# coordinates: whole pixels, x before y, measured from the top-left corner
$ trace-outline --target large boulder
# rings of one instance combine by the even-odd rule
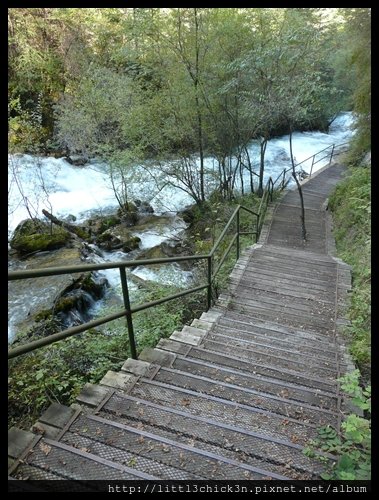
[[[116,215],[111,215],[107,216],[97,216],[90,219],[86,222],[86,228],[89,233],[96,236],[101,234],[112,227],[121,223],[120,217]]]
[[[20,223],[16,228],[10,242],[10,246],[22,255],[33,253],[40,251],[53,250],[63,247],[69,242],[72,237],[70,233],[61,227],[53,226],[37,219],[28,219],[20,222]]]
[[[79,318],[85,321],[89,319],[88,311],[95,301],[100,299],[103,295],[107,286],[107,281],[99,273],[85,273],[65,274],[22,280],[16,280],[8,282],[8,297],[9,319],[18,340],[25,339],[32,339],[51,334],[65,326],[70,326]],[[82,245],[75,241],[72,248],[61,248],[54,251],[37,254],[21,262],[15,260],[13,270],[20,268],[28,270],[55,267],[78,265],[82,264]]]

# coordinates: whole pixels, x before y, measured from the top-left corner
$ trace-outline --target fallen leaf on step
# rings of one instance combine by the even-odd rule
[[[39,447],[44,454],[47,455],[49,454],[51,450],[51,446],[48,445],[42,442],[42,443],[39,444]]]

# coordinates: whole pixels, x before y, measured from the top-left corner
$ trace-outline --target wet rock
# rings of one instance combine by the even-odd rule
[[[191,206],[185,207],[184,209],[178,212],[178,215],[183,219],[185,223],[190,224],[192,224],[195,220],[198,210],[198,209],[197,205],[193,205]]]
[[[154,209],[153,208],[148,202],[139,200],[135,200],[134,202],[139,212],[144,213],[154,213]]]
[[[24,330],[29,328],[34,324],[35,320],[34,316],[41,311],[51,310],[55,303],[57,298],[61,296],[62,292],[70,287],[78,277],[78,275],[68,274],[24,280],[9,281],[8,285],[9,317],[12,323],[16,325],[15,330]],[[61,248],[57,250],[41,254],[37,254],[13,266],[13,271],[18,268],[27,269],[35,269],[53,267],[57,267],[81,264],[81,246],[77,245],[72,248]]]
[[[138,236],[134,236],[122,223],[107,230],[100,234],[96,241],[99,247],[107,251],[110,251],[118,249],[123,249],[124,252],[129,252],[138,248],[141,240]]]
[[[73,155],[66,156],[65,159],[67,162],[74,166],[84,166],[88,163],[88,159],[87,157],[82,155],[78,155],[72,154]]]
[[[117,216],[121,218],[121,223],[128,227],[136,225],[138,221],[138,208],[136,204],[132,202],[128,202],[118,209],[117,214]]]
[[[104,294],[108,284],[105,278],[101,277],[96,273],[74,273],[76,274],[59,275],[9,282],[8,295],[12,322],[15,326],[16,337],[15,342],[25,339],[29,340],[52,334],[61,329],[90,319],[89,310],[95,300],[99,300]],[[64,248],[31,257],[18,266],[24,269],[33,269],[78,265],[82,263],[81,245],[77,244],[74,248]]]
[[[63,228],[54,226],[37,219],[28,219],[22,221],[16,228],[10,243],[11,248],[17,251],[19,254],[24,255],[41,251],[54,250],[64,246],[71,240],[71,234]]]
[[[65,328],[77,325],[90,320],[91,318],[90,310],[94,303],[103,296],[108,284],[104,278],[100,278],[94,273],[84,273],[57,294],[51,307],[40,309],[36,314],[32,315],[28,322],[23,324],[22,333],[18,334],[14,342],[15,346],[19,341],[34,340],[55,333]]]
[[[122,247],[121,247],[123,251],[127,253],[132,251],[138,248],[141,241],[141,239],[137,236],[131,236],[130,238],[123,243]]]
[[[101,234],[105,231],[112,227],[121,223],[120,217],[116,215],[110,215],[108,216],[99,216],[89,219],[86,223],[86,228],[91,234],[96,236]]]
[[[184,242],[176,240],[168,240],[161,243],[162,252],[167,256],[169,257],[173,257],[181,255],[185,255],[188,251],[188,247],[184,245]]]

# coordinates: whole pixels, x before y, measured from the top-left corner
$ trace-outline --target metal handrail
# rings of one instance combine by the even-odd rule
[[[329,164],[330,164],[335,153],[336,148],[349,144],[349,142],[346,142],[338,144],[332,144],[303,160],[295,165],[295,169],[304,163],[311,159],[312,159],[312,163],[309,175],[311,178],[314,165],[326,158],[330,155]],[[273,184],[275,186],[279,179],[283,177],[282,181],[280,184],[280,189],[284,189],[285,185],[285,176],[287,172],[292,171],[292,167],[288,167],[290,168],[285,169],[280,173],[276,179]],[[332,148],[331,152],[327,154],[321,158],[315,161],[315,157],[319,154],[329,149]]]
[[[8,281],[59,275],[119,268],[120,274],[124,305],[124,309],[119,312],[69,328],[46,337],[14,348],[8,351],[8,359],[10,359],[83,332],[90,329],[120,318],[126,317],[131,358],[136,359],[137,355],[132,318],[132,314],[202,290],[207,289],[207,310],[212,306],[212,287],[216,276],[235,242],[237,242],[236,256],[238,261],[240,253],[240,235],[254,235],[257,242],[259,235],[259,221],[263,219],[262,214],[254,211],[242,205],[238,205],[217,240],[208,254],[195,255],[153,259],[121,261],[99,264],[88,264],[47,268],[41,269],[12,271],[8,272]],[[125,268],[148,265],[171,263],[186,261],[200,261],[207,260],[207,283],[157,300],[131,308]],[[236,230],[228,247],[217,264],[217,269],[213,273],[214,255],[224,238],[234,219],[237,219]],[[256,217],[255,231],[240,231],[240,213],[241,209]],[[272,199],[272,179],[270,178],[265,188],[264,195],[267,204],[268,199]],[[265,208],[262,200],[259,211]],[[267,190],[271,190],[269,196],[265,196]]]

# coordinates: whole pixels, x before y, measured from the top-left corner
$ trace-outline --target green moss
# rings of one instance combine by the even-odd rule
[[[62,312],[66,312],[70,310],[75,308],[76,304],[77,297],[73,296],[68,296],[70,297],[62,297],[57,301],[55,305],[54,310],[55,313]]]
[[[101,298],[104,292],[104,283],[102,282],[99,283],[95,281],[92,275],[92,273],[87,273],[82,280],[80,280],[76,286],[76,288],[80,288],[88,292],[93,297],[97,299]]]
[[[67,231],[61,230],[52,234],[33,234],[25,236],[20,236],[13,239],[11,243],[11,247],[18,251],[18,252],[22,254],[26,254],[34,252],[39,251],[51,250],[59,248],[63,246],[67,243],[70,238],[70,234]]]
[[[87,231],[79,227],[77,227],[75,231],[75,232],[81,239],[86,240],[90,240],[90,236]]]
[[[37,313],[34,317],[35,321],[38,322],[43,321],[52,317],[52,311],[49,309],[44,309]]]
[[[108,232],[104,232],[97,237],[97,241],[98,243],[102,243],[107,242],[112,240],[113,236],[112,234]]]
[[[104,218],[101,222],[99,230],[99,233],[101,233],[112,227],[113,227],[120,223],[120,218],[115,216],[109,216],[111,217]]]

